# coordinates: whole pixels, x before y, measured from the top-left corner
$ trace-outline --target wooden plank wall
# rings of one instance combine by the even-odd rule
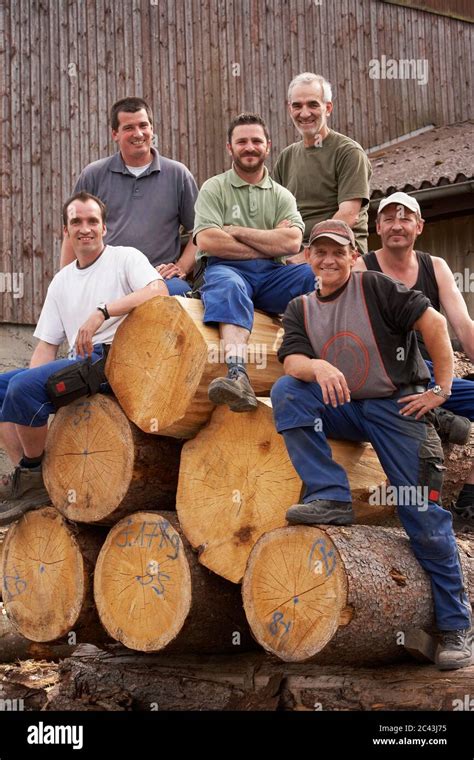
[[[224,146],[228,119],[242,110],[257,110],[268,120],[273,140],[273,156],[297,137],[285,110],[286,89],[291,77],[304,70],[322,72],[334,85],[336,103],[331,126],[357,139],[366,149],[432,123],[441,124],[472,118],[473,27],[465,22],[374,0],[14,0],[0,0],[0,189],[1,207],[0,270],[4,287],[6,273],[24,274],[24,297],[14,299],[11,293],[0,292],[0,322],[33,323],[37,318],[47,286],[58,265],[61,234],[60,209],[83,165],[108,154],[114,149],[109,135],[108,111],[115,100],[128,94],[142,95],[152,103],[160,152],[187,164],[200,182],[228,167]],[[428,59],[429,83],[423,87],[414,80],[370,79],[369,60],[382,57]]]

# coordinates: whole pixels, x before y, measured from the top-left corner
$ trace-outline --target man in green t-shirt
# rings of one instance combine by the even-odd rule
[[[302,73],[295,77],[289,85],[288,96],[288,110],[294,125],[302,137],[301,141],[292,144],[283,150],[278,158],[273,171],[274,179],[292,192],[295,197],[305,225],[304,242],[308,241],[310,232],[315,223],[332,218],[345,221],[353,230],[358,248],[361,253],[367,253],[369,182],[372,171],[370,163],[362,147],[352,139],[329,128],[328,119],[333,109],[331,86],[322,76],[311,73]],[[296,263],[304,260],[302,253],[290,261]]]
[[[209,386],[209,399],[216,404],[228,404],[232,411],[241,412],[257,408],[257,401],[246,372],[247,347],[254,316],[254,307],[276,314],[284,312],[290,300],[297,296],[314,290],[314,276],[308,264],[285,267],[281,257],[298,253],[301,246],[304,224],[292,194],[270,178],[264,163],[270,149],[268,130],[262,118],[255,114],[244,113],[233,119],[228,131],[227,150],[233,161],[231,169],[206,181],[201,188],[195,207],[195,223],[193,238],[198,246],[197,258],[207,257],[202,294],[205,323],[218,323],[228,370],[228,376],[214,379]]]

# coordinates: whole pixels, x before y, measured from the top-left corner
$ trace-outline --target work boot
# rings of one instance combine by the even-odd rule
[[[438,407],[432,410],[434,414],[433,424],[442,442],[463,445],[469,441],[471,432],[471,422],[468,418],[457,415],[450,411],[441,407]]]
[[[318,524],[324,524],[347,525],[352,524],[354,520],[354,514],[351,502],[345,502],[323,499],[317,499],[307,503],[303,503],[292,506],[286,513],[286,519],[291,524],[305,524],[309,525]]]
[[[26,468],[18,465],[10,475],[3,476],[1,486],[0,525],[6,525],[22,516],[26,512],[33,508],[50,502],[49,496],[44,486],[41,466],[34,468]]]
[[[228,371],[227,377],[222,377],[214,379],[210,384],[208,390],[208,396],[211,402],[217,405],[224,404],[228,404],[230,409],[235,412],[243,412],[252,411],[257,408],[257,399],[249,381],[247,374],[244,369],[236,366],[231,366]]]
[[[453,507],[453,511],[457,516],[474,524],[474,484],[465,484],[459,494],[456,502]]]
[[[459,629],[461,630],[445,631],[441,631],[441,640],[436,653],[436,664],[440,670],[452,670],[469,666],[474,663],[473,650],[473,633],[472,629]]]

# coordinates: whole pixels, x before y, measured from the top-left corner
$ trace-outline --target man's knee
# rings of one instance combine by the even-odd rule
[[[272,406],[274,409],[278,409],[283,405],[290,403],[294,404],[296,401],[296,395],[298,386],[302,382],[289,375],[283,375],[276,381],[272,387],[270,395],[271,395]]]
[[[25,397],[31,393],[31,378],[28,371],[25,371],[17,374],[10,379],[6,393],[6,397],[10,403],[16,404],[20,404],[25,401]]]
[[[313,427],[315,418],[321,407],[321,402],[317,394],[318,386],[314,383],[309,383],[298,380],[291,376],[285,375],[277,380],[271,391],[271,397],[275,422],[278,432],[298,427]]]

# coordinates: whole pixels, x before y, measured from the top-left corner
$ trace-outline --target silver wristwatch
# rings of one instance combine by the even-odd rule
[[[451,394],[452,393],[444,391],[440,385],[434,385],[430,390],[435,394],[447,400],[450,398]]]

